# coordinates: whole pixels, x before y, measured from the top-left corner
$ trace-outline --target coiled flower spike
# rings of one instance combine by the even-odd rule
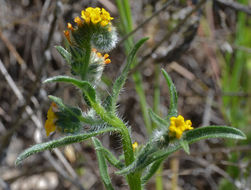
[[[78,46],[82,48],[86,48],[91,42],[91,46],[97,49],[101,52],[108,52],[115,47],[118,39],[117,35],[116,30],[112,25],[111,21],[114,18],[110,16],[110,13],[103,8],[96,7],[96,8],[89,7],[81,11],[81,16],[74,17],[74,21],[76,24],[75,28],[71,23],[67,23],[68,30],[64,30],[64,35],[70,44]]]

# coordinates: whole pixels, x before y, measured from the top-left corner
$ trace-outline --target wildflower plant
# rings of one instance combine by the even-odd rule
[[[111,62],[107,53],[116,46],[117,38],[116,28],[110,23],[113,19],[105,9],[95,8],[89,7],[81,12],[81,16],[74,19],[75,25],[68,23],[64,34],[68,42],[67,50],[60,46],[55,47],[71,68],[72,76],[55,76],[44,81],[44,83],[58,82],[62,82],[71,84],[79,89],[88,110],[84,112],[78,107],[67,105],[59,97],[49,96],[52,103],[48,111],[45,126],[46,135],[49,136],[52,132],[58,131],[65,135],[58,139],[35,145],[27,149],[17,157],[16,164],[20,164],[23,160],[32,155],[39,152],[74,143],[81,142],[87,139],[91,138],[96,151],[100,173],[103,182],[106,189],[113,189],[110,177],[107,168],[107,163],[117,168],[116,174],[125,176],[130,189],[133,190],[140,190],[154,174],[160,165],[169,155],[182,148],[189,154],[189,144],[196,142],[203,139],[216,138],[245,139],[246,137],[240,130],[227,126],[207,126],[194,129],[190,120],[185,120],[183,116],[178,115],[177,104],[178,98],[175,86],[166,71],[162,68],[162,73],[167,83],[170,94],[170,102],[168,115],[162,118],[149,108],[149,115],[153,122],[157,123],[157,127],[151,136],[144,145],[140,145],[131,138],[131,127],[117,115],[117,103],[119,94],[126,81],[130,69],[139,48],[143,45],[147,38],[143,38],[136,43],[127,58],[126,64],[124,68],[113,84],[112,91],[104,98],[102,98],[105,92],[99,92],[98,87],[105,65]],[[107,133],[115,132],[120,134],[123,147],[123,152],[122,159],[117,158],[106,148],[102,144],[95,136]]]

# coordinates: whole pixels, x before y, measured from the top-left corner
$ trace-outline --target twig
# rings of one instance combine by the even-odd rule
[[[243,5],[234,1],[224,0],[214,0],[219,3],[235,10],[243,12],[249,15],[251,15],[251,8],[245,5]]]
[[[173,190],[177,190],[178,188],[178,180],[179,166],[179,162],[178,158],[172,158],[170,162],[172,174],[171,178],[171,182],[172,186],[171,189]]]
[[[200,165],[217,173],[224,177],[226,179],[238,188],[236,185],[236,184],[233,178],[226,172],[225,171],[214,164],[212,163],[210,163],[206,160],[198,157],[194,158],[191,158],[187,157],[186,159],[196,163]]]
[[[20,65],[25,64],[25,61],[23,59],[16,50],[16,49],[13,45],[3,34],[0,28],[0,36],[1,40],[5,43],[6,46],[12,54],[13,54],[17,61]]]
[[[214,94],[214,92],[210,89],[208,93],[207,99],[206,101],[206,105],[204,110],[202,126],[208,126],[210,124],[211,112],[211,108],[213,100]]]
[[[196,6],[196,7],[191,10],[176,26],[161,39],[159,43],[154,46],[150,53],[149,53],[142,57],[141,61],[138,64],[138,65],[133,68],[130,73],[131,74],[138,70],[146,61],[147,59],[151,58],[151,57],[159,47],[175,33],[183,26],[192,15],[200,9],[200,7],[208,0],[201,0]]]
[[[155,12],[148,18],[141,23],[133,30],[127,34],[119,41],[118,45],[122,44],[125,40],[136,32],[146,24],[150,21],[156,16],[163,11],[172,3],[173,3],[174,0],[170,0],[161,7],[163,8],[161,8]]]
[[[230,44],[227,42],[223,40],[218,39],[216,40],[203,37],[197,36],[195,40],[195,42],[203,43],[207,43],[207,45],[214,46],[215,46],[215,42],[218,46],[221,46],[225,44],[223,43],[228,43],[228,44],[230,47],[231,48],[247,52],[247,53],[251,53],[251,48],[243,46],[236,45],[234,44]]]
[[[8,184],[2,179],[0,177],[0,187],[4,188],[2,189],[5,190],[10,190],[10,188]]]
[[[8,73],[1,60],[0,61],[0,69],[5,78],[7,82],[11,87],[11,88],[14,92],[20,102],[25,103],[25,100],[22,94],[16,85],[14,81]],[[26,105],[25,108],[26,113],[29,115],[36,126],[39,130],[38,131],[40,134],[40,130],[44,127],[43,126],[41,122],[37,116],[34,113],[30,106]],[[67,170],[72,174],[74,178],[77,178],[77,175],[71,167],[67,160],[61,158],[63,157],[62,153],[58,150],[56,150],[57,154],[56,154]],[[11,137],[15,130],[14,129],[12,134],[7,133],[7,138],[3,138],[3,139],[10,140]],[[38,143],[41,143],[41,139],[36,139],[34,140]],[[3,142],[3,145],[7,145],[9,143]],[[41,137],[41,133],[39,136]],[[2,147],[2,151],[4,147]],[[56,167],[55,165],[52,166]],[[70,170],[68,169],[71,168]],[[74,180],[77,181],[79,180]],[[75,184],[74,182],[73,184]],[[69,164],[66,164],[67,163]]]
[[[55,159],[54,159],[49,151],[45,151],[44,154],[47,159],[60,175],[64,177],[62,178],[64,178],[70,181],[73,185],[77,186],[80,190],[85,190],[83,186],[81,186],[83,185],[78,182],[81,180],[77,179],[76,180],[69,177],[67,173],[66,173]]]

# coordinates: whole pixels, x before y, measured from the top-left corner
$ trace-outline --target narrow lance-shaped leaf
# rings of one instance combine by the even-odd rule
[[[76,86],[82,90],[91,102],[96,102],[96,93],[94,89],[91,85],[91,84],[86,81],[82,81],[68,76],[57,76],[45,80],[44,83],[55,82],[64,82],[72,84],[75,86]]]
[[[164,128],[167,128],[169,124],[169,122],[165,120],[160,117],[155,113],[154,113],[152,109],[149,109],[149,114],[153,122],[154,122],[158,125],[157,126]]]
[[[189,145],[187,141],[188,140],[181,139],[180,142],[181,147],[182,147],[187,154],[190,154]]]
[[[57,50],[66,61],[68,64],[71,64],[71,54],[61,46],[55,46],[55,47]]]
[[[112,131],[116,131],[118,129],[111,127],[107,128],[106,128],[98,130],[93,132],[78,134],[74,135],[70,135],[59,139],[39,144],[37,144],[27,149],[20,154],[16,160],[16,165],[20,164],[23,160],[32,155],[38,153],[42,151],[48,150],[59,147],[74,143],[81,142],[91,137],[96,136],[100,134]]]
[[[148,39],[149,38],[144,38],[140,40],[135,44],[135,45],[129,54],[127,60],[127,62],[122,72],[118,78],[116,80],[113,86],[111,98],[110,105],[107,105],[107,110],[110,111],[114,111],[116,107],[116,103],[120,92],[127,78],[129,70],[130,70],[131,64],[132,64],[136,54],[139,49]]]
[[[106,159],[110,164],[118,169],[122,169],[124,165],[121,161],[116,158],[109,150],[102,146],[103,147],[99,147],[99,151],[100,149],[103,153]]]
[[[109,175],[108,172],[107,166],[106,162],[105,157],[102,150],[101,151],[102,145],[101,143],[97,138],[93,137],[92,140],[94,144],[97,156],[99,168],[100,174],[103,182],[107,190],[113,190],[114,188],[112,186],[111,180]]]
[[[246,139],[246,138],[245,134],[241,131],[235,128],[226,126],[206,126],[208,127],[203,127],[188,131],[183,135],[183,140],[188,142],[186,143],[190,144],[196,142],[200,140],[214,138],[220,138],[241,139]],[[150,164],[158,160],[165,159],[171,154],[176,151],[183,147],[181,145],[178,139],[172,143],[170,142],[168,147],[164,149],[159,150],[146,156],[144,160],[137,158],[131,165],[116,173],[124,175],[143,169]]]
[[[162,74],[163,74],[165,78],[169,89],[170,97],[170,103],[169,110],[167,118],[168,121],[171,116],[177,116],[177,98],[178,100],[176,88],[170,77],[164,69],[162,69]]]
[[[142,184],[145,184],[156,172],[160,166],[163,161],[163,159],[156,161],[151,164],[148,170],[147,170],[145,175],[141,178]]]

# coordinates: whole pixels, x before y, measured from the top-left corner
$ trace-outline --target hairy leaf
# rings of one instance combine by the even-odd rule
[[[132,64],[137,52],[142,45],[149,39],[147,38],[143,38],[137,42],[129,54],[127,60],[127,62],[122,72],[118,78],[116,80],[113,86],[110,105],[107,106],[107,110],[110,111],[114,111],[116,107],[116,103],[120,92],[127,78],[129,70],[130,70],[131,64]]]
[[[94,144],[95,147],[98,160],[99,169],[100,173],[100,175],[105,186],[107,190],[113,190],[114,188],[112,186],[111,180],[109,175],[106,162],[104,154],[102,150],[101,150],[103,146],[102,145],[101,143],[97,138],[93,137],[92,140]]]
[[[68,64],[71,64],[71,54],[61,46],[55,46],[55,47],[57,50],[66,61]]]
[[[96,102],[96,93],[94,89],[91,85],[91,84],[86,81],[82,81],[68,76],[56,76],[45,80],[44,83],[55,82],[63,82],[70,83],[79,88],[83,91],[90,101],[95,102]]]
[[[49,150],[54,148],[63,146],[74,143],[81,142],[91,137],[96,136],[100,134],[112,131],[116,131],[116,128],[110,127],[108,128],[106,128],[98,130],[97,131],[78,134],[66,136],[62,138],[39,144],[37,144],[27,149],[20,154],[16,160],[16,165],[20,164],[23,160],[32,155],[38,153],[42,151]]]
[[[163,119],[155,113],[154,113],[152,109],[149,109],[149,114],[153,122],[155,122],[157,126],[164,128],[167,128],[169,126],[169,122]]]
[[[152,163],[147,170],[145,175],[141,178],[142,184],[145,184],[156,172],[160,166],[163,160],[163,159],[159,160],[158,160]]]
[[[203,127],[188,131],[183,135],[183,139],[181,140],[187,141],[188,144],[190,144],[198,141],[203,139],[218,138],[243,139],[241,140],[246,139],[246,138],[245,134],[241,131],[235,128],[226,126],[206,126],[208,127]],[[145,156],[144,159],[140,158],[136,158],[136,159],[133,163],[117,173],[123,175],[131,173],[143,169],[150,164],[158,160],[165,159],[172,153],[178,150],[182,147],[179,140],[178,139],[173,142],[170,142],[168,147],[164,149],[161,149],[157,151]]]
[[[169,89],[170,97],[170,103],[169,110],[167,118],[168,121],[171,116],[177,116],[177,102],[178,100],[176,88],[171,78],[163,68],[162,70],[162,74],[163,74],[165,78]]]

